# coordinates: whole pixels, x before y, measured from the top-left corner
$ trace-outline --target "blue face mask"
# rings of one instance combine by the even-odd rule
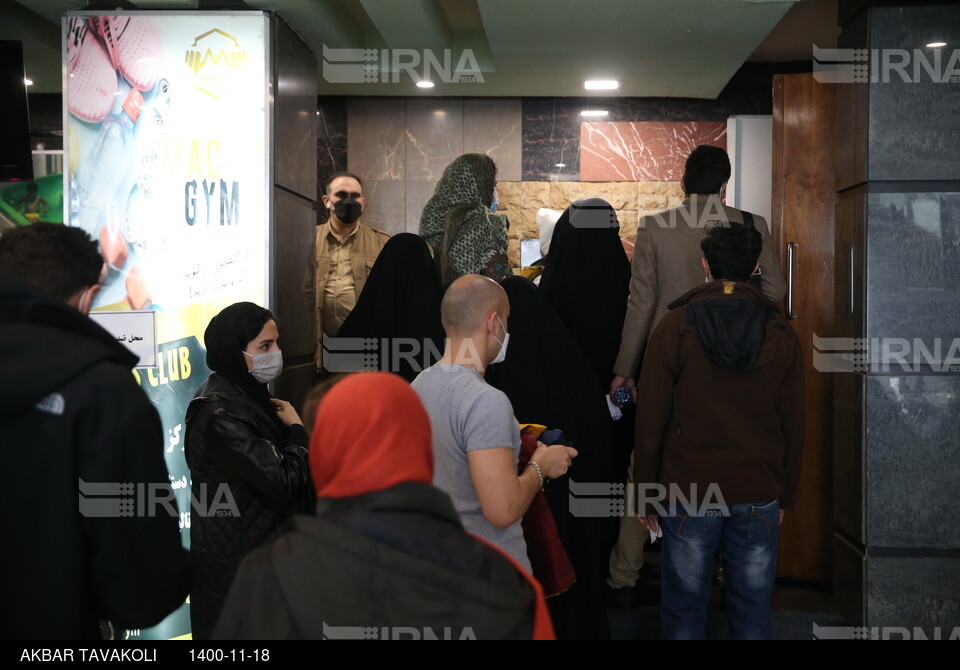
[[[489,208],[491,212],[495,212],[498,207],[498,194],[495,188],[493,195],[492,203]]]

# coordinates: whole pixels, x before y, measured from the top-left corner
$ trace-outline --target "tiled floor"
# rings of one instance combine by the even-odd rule
[[[778,639],[795,640],[813,640],[813,623],[822,626],[843,626],[844,619],[829,590],[778,583],[775,587],[773,601],[775,634]],[[659,613],[660,585],[659,581],[639,583],[634,607],[609,609],[608,616],[612,638],[622,640],[659,640]],[[722,609],[719,584],[715,584],[711,597],[708,616],[707,633],[709,639],[726,639],[728,635],[727,619]],[[647,557],[648,562],[654,563],[659,560],[659,553],[650,553]]]

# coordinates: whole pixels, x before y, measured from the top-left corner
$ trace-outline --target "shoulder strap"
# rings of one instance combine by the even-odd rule
[[[744,224],[754,228],[756,228],[753,214],[747,211],[742,211],[743,220]],[[757,289],[762,290],[762,283],[760,274],[754,274],[749,279],[749,284]]]

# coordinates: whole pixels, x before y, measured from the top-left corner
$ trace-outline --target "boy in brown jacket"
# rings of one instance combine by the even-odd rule
[[[747,283],[758,263],[762,245],[761,235],[752,227],[730,223],[710,229],[701,244],[706,282],[674,301],[651,337],[637,388],[644,403],[638,408],[633,478],[639,488],[637,516],[651,531],[663,524],[661,603],[661,633],[665,639],[703,639],[715,554],[719,549],[724,566],[727,610],[733,639],[770,639],[773,635],[770,603],[776,568],[778,529],[785,509],[794,505],[801,461],[804,425],[803,358],[797,337],[774,304]]]

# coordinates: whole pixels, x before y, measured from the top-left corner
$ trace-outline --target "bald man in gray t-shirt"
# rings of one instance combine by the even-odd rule
[[[466,275],[452,283],[442,299],[441,318],[448,337],[443,357],[437,364],[421,372],[412,384],[430,416],[434,457],[434,484],[450,496],[466,530],[496,545],[509,554],[529,572],[530,567],[520,521],[545,479],[563,476],[577,452],[569,447],[539,445],[524,472],[517,475],[520,444],[519,426],[507,396],[484,381],[483,375],[487,366],[503,360],[507,352],[509,304],[505,292],[496,282],[478,275]]]
[[[475,450],[510,447],[515,464],[519,455],[521,433],[510,402],[505,394],[486,383],[474,368],[438,363],[421,373],[412,384],[427,409],[430,419],[435,459],[433,483],[451,497],[465,529],[502,548],[529,571],[530,565],[519,519],[505,528],[499,530],[484,517],[468,462],[468,453]]]

